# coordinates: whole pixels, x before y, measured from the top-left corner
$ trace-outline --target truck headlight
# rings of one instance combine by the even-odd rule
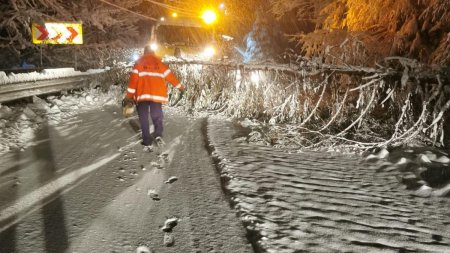
[[[215,48],[211,46],[209,46],[205,48],[203,52],[203,55],[204,57],[209,59],[210,58],[214,56],[216,52]]]
[[[150,47],[152,51],[155,51],[159,48],[158,47],[157,43],[151,43]]]

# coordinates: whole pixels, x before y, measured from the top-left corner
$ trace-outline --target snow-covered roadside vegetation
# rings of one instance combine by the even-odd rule
[[[211,110],[217,112],[222,112],[231,117],[241,119],[249,118],[253,123],[256,137],[271,146],[289,146],[294,149],[307,148],[311,149],[333,148],[338,145],[348,151],[359,151],[373,148],[416,144],[443,147],[448,145],[445,129],[447,112],[450,105],[449,90],[446,81],[439,71],[429,70],[412,60],[396,58],[390,60],[385,67],[374,69],[335,68],[334,66],[308,65],[302,66],[300,61],[293,71],[286,71],[275,66],[270,66],[257,70],[241,65],[201,65],[178,62],[170,65],[187,85],[187,92],[181,100],[175,99],[173,104],[182,105],[193,110]]]

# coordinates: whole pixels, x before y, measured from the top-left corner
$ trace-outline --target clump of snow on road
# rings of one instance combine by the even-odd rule
[[[151,253],[150,249],[148,247],[144,246],[139,246],[136,251],[136,253]]]
[[[104,92],[99,89],[93,89],[86,91],[77,91],[70,94],[55,96],[48,96],[41,98],[34,96],[31,103],[18,102],[6,104],[0,104],[0,154],[13,150],[23,150],[24,148],[33,144],[34,134],[40,127],[46,124],[50,125],[54,125],[79,113],[85,110],[96,108],[101,105],[117,105],[118,101],[115,100],[121,92],[120,87],[112,86],[108,92]]]

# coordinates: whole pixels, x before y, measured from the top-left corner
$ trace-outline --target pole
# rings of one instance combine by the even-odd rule
[[[43,52],[42,53],[43,50],[42,49],[43,45],[40,45],[39,49],[40,47],[40,67],[43,68],[43,58],[42,60],[43,56],[42,58]]]
[[[74,69],[75,70],[77,70],[77,51],[75,48],[74,53],[74,66],[75,64]]]

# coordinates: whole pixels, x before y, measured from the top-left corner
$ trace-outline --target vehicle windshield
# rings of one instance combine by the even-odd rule
[[[204,28],[198,27],[192,27],[170,26],[159,26],[157,32],[157,36],[159,43],[168,45],[189,46],[201,46],[207,44],[212,38],[211,32]]]

